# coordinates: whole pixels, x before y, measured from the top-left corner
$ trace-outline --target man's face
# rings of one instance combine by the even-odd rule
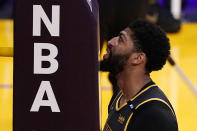
[[[101,63],[101,70],[106,71],[108,71],[116,75],[117,74],[125,69],[124,68],[124,67],[128,60],[128,59],[132,53],[135,49],[134,47],[133,40],[131,38],[131,30],[128,28],[124,29],[126,30],[121,31],[119,35],[113,38],[109,41],[108,40],[107,47],[107,52],[104,56],[103,58],[104,58],[102,62]]]

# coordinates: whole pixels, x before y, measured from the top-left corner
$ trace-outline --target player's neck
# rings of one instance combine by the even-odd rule
[[[122,72],[117,76],[117,81],[118,87],[122,90],[123,94],[123,100],[124,98],[126,102],[127,101],[132,98],[142,89],[144,85],[151,81],[151,79],[149,75],[146,75],[144,71],[138,70],[126,70]]]

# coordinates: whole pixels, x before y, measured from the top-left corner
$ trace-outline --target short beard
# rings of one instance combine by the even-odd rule
[[[105,72],[109,72],[113,75],[115,76],[124,70],[124,68],[130,55],[131,54],[127,54],[123,55],[117,55],[113,56],[109,55],[111,56],[107,59],[104,59],[104,60],[100,62],[100,70]]]

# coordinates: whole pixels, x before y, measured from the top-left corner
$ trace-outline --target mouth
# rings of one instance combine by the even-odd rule
[[[107,52],[103,57],[103,59],[108,59],[110,57],[111,53],[111,47],[109,46],[107,46],[106,52]]]

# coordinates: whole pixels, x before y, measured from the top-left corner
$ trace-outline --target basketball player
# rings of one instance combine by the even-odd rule
[[[104,55],[104,59],[101,65],[101,70],[110,72],[116,79],[118,87],[113,96],[108,107],[108,111],[109,115],[104,128],[104,131],[178,131],[178,127],[175,113],[169,101],[163,92],[159,88],[152,80],[150,76],[150,72],[160,70],[164,66],[168,57],[170,53],[170,49],[169,40],[164,32],[157,26],[145,21],[141,20],[137,20],[122,31],[121,31],[119,35],[111,39],[107,44],[107,54]]]

